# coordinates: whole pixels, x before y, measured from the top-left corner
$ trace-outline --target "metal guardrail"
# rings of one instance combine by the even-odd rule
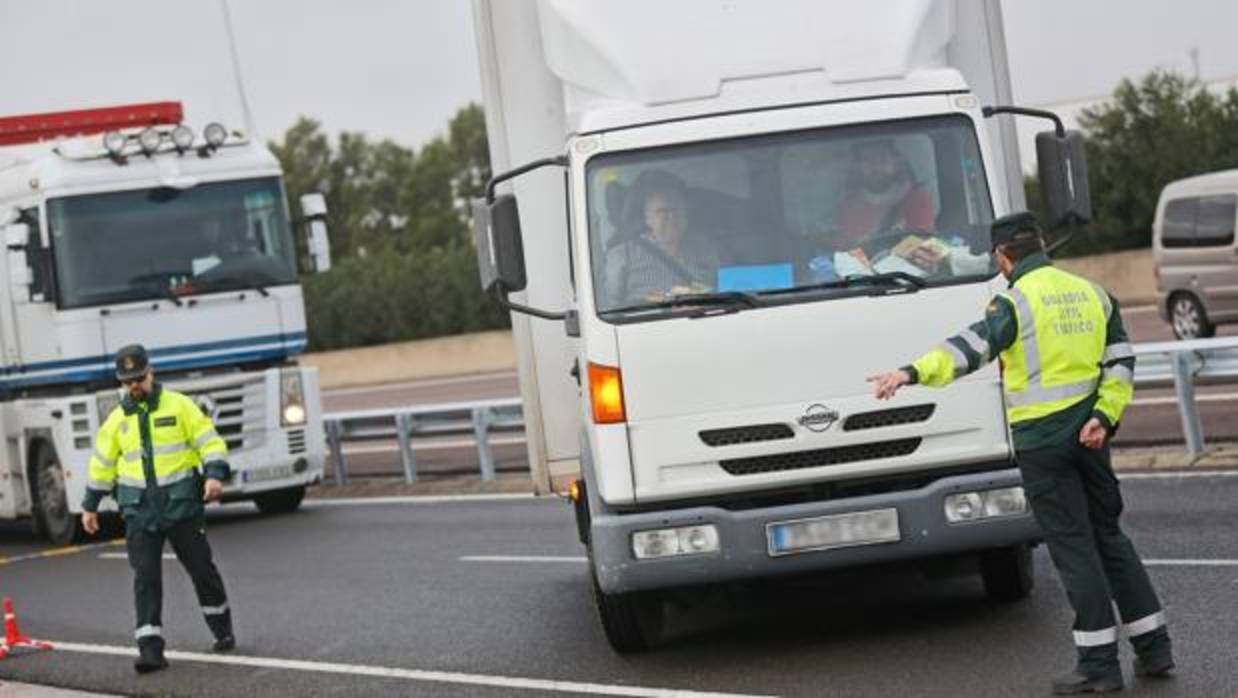
[[[347,441],[397,441],[406,482],[413,483],[417,478],[417,460],[412,441],[415,437],[472,435],[477,443],[481,477],[485,480],[495,479],[495,463],[489,439],[490,431],[523,429],[524,423],[520,398],[505,399],[328,413],[323,416],[329,449],[333,457],[336,484],[346,484],[348,479],[343,443]]]
[[[1135,344],[1133,348],[1137,358],[1134,379],[1136,387],[1175,387],[1184,438],[1188,452],[1193,458],[1204,451],[1204,437],[1195,396],[1195,386],[1238,382],[1238,337],[1219,338]]]
[[[405,481],[411,483],[417,480],[417,462],[412,438],[470,434],[476,439],[481,477],[485,480],[495,479],[495,464],[489,438],[490,432],[524,429],[522,404],[518,398],[505,399],[330,413],[324,415],[328,446],[335,462],[335,483],[344,484],[348,479],[342,444],[355,441],[398,441]],[[1195,396],[1195,386],[1238,382],[1238,336],[1212,339],[1134,344],[1133,349],[1137,357],[1134,381],[1137,387],[1175,387],[1187,451],[1194,457],[1204,450],[1204,438]]]

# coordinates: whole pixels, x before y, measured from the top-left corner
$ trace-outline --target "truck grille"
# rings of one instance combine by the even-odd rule
[[[919,437],[837,447],[746,458],[722,460],[719,465],[731,475],[746,475],[808,468],[895,457],[908,455],[916,450],[922,441]]]
[[[305,430],[292,430],[287,433],[288,451],[291,454],[297,454],[304,453],[306,449]]]
[[[228,376],[198,380],[171,386],[189,395],[213,422],[219,435],[224,439],[230,452],[244,451],[261,447],[266,439],[265,384],[264,373],[235,376]]]
[[[875,411],[854,414],[849,416],[844,420],[843,427],[844,432],[893,426],[927,421],[935,411],[935,404],[920,405]]]
[[[786,424],[778,423],[699,431],[699,436],[706,445],[715,447],[793,438],[795,432]]]

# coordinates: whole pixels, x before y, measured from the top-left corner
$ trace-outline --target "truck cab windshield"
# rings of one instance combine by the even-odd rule
[[[57,198],[48,201],[48,216],[57,276],[59,305],[70,308],[290,284],[296,282],[296,256],[279,178],[266,178],[201,184],[188,190],[156,188]]]
[[[987,279],[996,272],[988,251],[992,206],[976,135],[970,118],[954,115],[831,128],[601,155],[591,160],[587,169],[590,241],[596,306],[600,314],[633,320],[660,316],[651,310],[675,308],[674,297],[739,293],[772,303],[805,302],[869,292],[882,286],[903,290]],[[856,282],[870,276],[874,283]]]

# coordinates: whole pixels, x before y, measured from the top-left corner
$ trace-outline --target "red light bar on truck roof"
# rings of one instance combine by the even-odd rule
[[[88,135],[119,129],[158,125],[173,125],[183,122],[183,110],[180,102],[157,102],[101,108],[4,117],[0,117],[0,145],[11,145],[33,143],[60,137]]]

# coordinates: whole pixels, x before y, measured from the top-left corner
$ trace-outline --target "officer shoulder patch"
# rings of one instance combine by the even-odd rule
[[[154,426],[157,427],[176,426],[177,422],[177,417],[173,415],[155,418],[154,422]]]

